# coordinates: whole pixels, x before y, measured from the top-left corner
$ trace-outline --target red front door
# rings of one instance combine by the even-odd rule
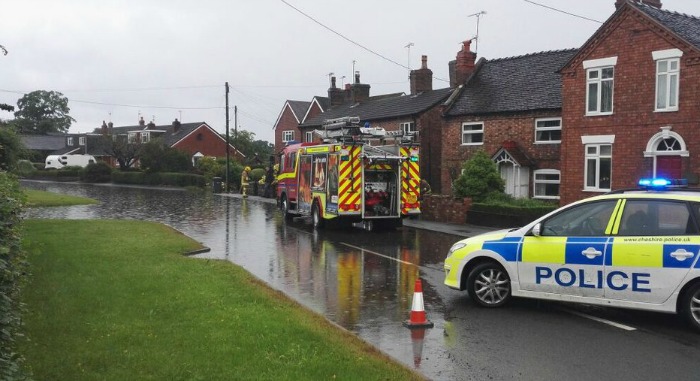
[[[656,156],[656,173],[655,177],[662,177],[672,179],[678,179],[682,178],[681,161],[681,156]]]

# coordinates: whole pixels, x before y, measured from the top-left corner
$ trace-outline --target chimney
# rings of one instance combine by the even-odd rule
[[[656,8],[661,9],[662,5],[662,3],[658,0],[634,0],[634,2],[639,3],[640,3]],[[616,0],[615,5],[616,9],[618,9],[627,2],[629,1],[627,0]]]
[[[470,47],[472,40],[467,40],[463,42],[462,50],[457,53],[456,60],[450,63],[450,87],[454,88],[466,82],[470,75],[474,70],[476,58],[476,53],[470,51]]]
[[[154,122],[152,121],[150,121],[147,126],[147,129],[151,130],[155,129],[156,126]]]
[[[410,91],[411,95],[413,95],[424,92],[431,91],[432,89],[432,80],[433,74],[432,70],[428,69],[427,64],[427,56],[422,54],[422,61],[421,68],[416,70],[411,71],[409,76],[410,82]]]
[[[355,83],[352,84],[350,88],[351,92],[351,97],[350,101],[353,103],[360,103],[365,101],[369,98],[370,90],[370,85],[366,84],[360,84],[360,75],[359,71],[355,71]]]
[[[101,128],[101,132],[104,136],[105,135],[108,133],[108,127],[104,119]]]
[[[108,128],[108,131],[110,135],[113,133],[113,124],[111,121],[107,124]]]
[[[139,125],[143,127],[144,125],[145,127],[145,122],[142,116],[141,116],[139,121]]]
[[[328,90],[328,96],[330,103],[330,107],[340,105],[344,102],[344,95],[343,90],[336,87],[336,77],[332,75],[331,80],[331,86]]]
[[[172,123],[173,129],[173,133],[178,132],[179,129],[181,125],[181,122],[176,118]]]

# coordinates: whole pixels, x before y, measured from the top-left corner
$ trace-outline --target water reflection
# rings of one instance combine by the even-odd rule
[[[407,364],[416,366],[411,336],[401,324],[409,316],[416,278],[432,267],[437,267],[437,276],[441,274],[440,264],[454,237],[408,229],[377,234],[360,231],[314,231],[306,222],[286,222],[275,204],[214,194],[209,192],[160,189],[147,189],[71,183],[23,182],[25,187],[93,198],[101,201],[97,205],[29,209],[25,216],[29,218],[95,219],[130,219],[155,221],[167,224],[211,248],[210,252],[198,256],[232,261],[274,287],[284,292],[303,304],[362,337],[379,348]],[[438,327],[444,311],[438,295],[425,286],[426,310]],[[435,361],[430,368],[440,369],[444,367]],[[426,332],[426,343],[433,333]],[[421,371],[427,371],[424,361]]]

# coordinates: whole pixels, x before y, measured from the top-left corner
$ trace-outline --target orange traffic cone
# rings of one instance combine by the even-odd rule
[[[405,327],[412,328],[430,328],[435,327],[433,323],[427,320],[424,308],[423,301],[422,284],[420,279],[417,279],[415,283],[414,296],[413,295],[412,308],[409,320],[403,323]]]

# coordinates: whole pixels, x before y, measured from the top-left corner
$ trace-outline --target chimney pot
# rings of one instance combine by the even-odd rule
[[[427,69],[427,55],[422,55],[421,61],[422,59],[421,68],[422,69]]]
[[[331,78],[331,88],[333,89],[337,88],[336,85],[336,78],[337,77],[333,76]]]
[[[142,116],[141,116],[139,121],[139,125],[141,126],[145,126],[145,122]]]
[[[360,73],[359,71],[355,71],[355,83],[358,84],[360,83]]]
[[[427,64],[427,55],[422,55],[422,61],[421,68],[416,70],[411,70],[410,75],[409,73],[410,91],[411,95],[416,95],[416,94],[428,91],[432,91],[432,78],[433,74],[432,70],[428,69]]]

